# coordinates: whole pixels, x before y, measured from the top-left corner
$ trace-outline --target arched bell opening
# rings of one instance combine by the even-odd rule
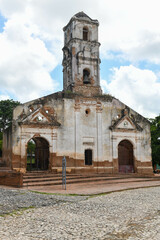
[[[87,27],[83,27],[83,39],[84,41],[88,41],[88,35],[89,37],[88,28]]]
[[[126,173],[133,173],[134,171],[134,161],[133,146],[131,142],[127,140],[123,140],[119,143],[118,148],[118,158],[119,168],[119,172]]]
[[[27,171],[29,171],[48,170],[49,166],[49,144],[47,140],[41,137],[35,137],[30,140],[27,145]]]
[[[88,69],[84,69],[83,72],[83,83],[86,84],[90,84],[90,70]]]

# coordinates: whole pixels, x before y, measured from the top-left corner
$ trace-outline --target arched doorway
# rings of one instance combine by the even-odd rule
[[[28,171],[41,170],[48,170],[49,164],[49,143],[44,138],[40,137],[35,137],[30,140],[27,145],[27,169]]]
[[[92,165],[92,150],[90,149],[86,149],[85,152],[85,165]]]
[[[134,163],[133,150],[133,146],[130,141],[126,140],[124,140],[120,142],[118,146],[118,158],[119,168],[119,172],[127,173],[131,173],[134,172]]]

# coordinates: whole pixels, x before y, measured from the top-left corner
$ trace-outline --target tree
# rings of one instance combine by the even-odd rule
[[[2,132],[11,125],[13,114],[13,110],[16,106],[20,104],[20,102],[11,100],[7,99],[9,100],[4,100],[0,101],[0,132]]]
[[[151,125],[151,140],[152,156],[152,161],[153,167],[155,164],[159,164],[160,166],[160,115],[156,117],[154,118],[156,119],[150,119]]]
[[[0,158],[2,155],[2,147],[3,135],[3,131],[11,125],[13,116],[13,110],[16,106],[20,104],[20,102],[11,100],[7,99],[9,100],[4,100],[0,101]]]
[[[4,133],[0,132],[0,157],[2,157],[2,144],[3,138],[3,134]]]

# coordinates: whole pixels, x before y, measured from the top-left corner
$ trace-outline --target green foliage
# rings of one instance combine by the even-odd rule
[[[3,138],[3,134],[4,133],[0,132],[0,157],[2,157],[2,144]]]
[[[33,165],[36,163],[35,156],[35,150],[36,146],[35,142],[31,139],[28,143],[27,148],[27,171],[31,171],[32,167],[30,166]]]
[[[11,100],[7,99],[9,100],[4,100],[0,101],[0,132],[3,132],[6,128],[10,126],[12,121],[13,110],[16,106],[20,104],[20,102]]]
[[[35,152],[35,148],[36,146],[34,141],[32,140],[28,142],[27,151],[29,152],[33,151],[31,152]]]
[[[2,133],[5,129],[11,125],[13,114],[13,110],[16,106],[20,104],[20,102],[11,100],[7,99],[9,100],[4,100],[0,101],[0,158],[2,155],[2,149],[3,133]]]
[[[156,117],[154,118],[156,119],[150,119],[151,125],[151,139],[152,155],[152,161],[153,167],[155,164],[159,164],[160,166],[160,115]]]

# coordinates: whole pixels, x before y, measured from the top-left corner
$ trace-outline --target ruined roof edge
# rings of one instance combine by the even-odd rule
[[[72,21],[77,20],[81,21],[92,22],[94,24],[98,25],[99,27],[99,23],[97,19],[92,19],[86,14],[82,11],[80,12],[79,12],[72,17],[66,26],[63,27],[63,31],[65,31],[67,29],[68,25],[70,25]],[[88,20],[86,19],[83,18],[88,18]]]
[[[26,105],[32,104],[30,105],[35,104],[42,103],[42,104],[46,102],[50,99],[52,98],[54,99],[58,99],[62,98],[71,99],[79,97],[84,97],[82,94],[77,94],[72,92],[70,92],[59,91],[36,99],[35,99],[19,105],[23,105],[28,104]],[[140,116],[140,117],[144,119],[150,124],[151,124],[149,120],[145,117],[140,114],[130,107],[118,99],[113,96],[109,94],[104,94],[96,96],[89,97],[91,96],[87,97],[85,96],[85,98],[98,98],[105,102],[112,102],[113,100],[114,99],[120,102],[121,103],[126,107],[130,109]]]

